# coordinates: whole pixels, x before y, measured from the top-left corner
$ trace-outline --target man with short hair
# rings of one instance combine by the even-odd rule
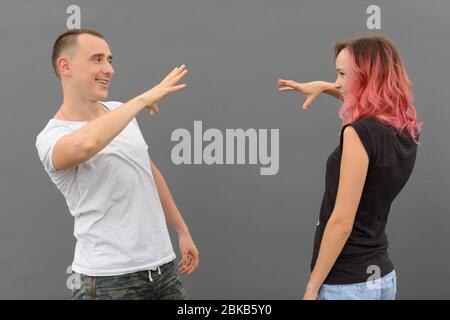
[[[74,236],[77,240],[72,268],[79,280],[79,285],[72,290],[72,299],[186,299],[185,288],[179,278],[179,272],[190,275],[198,266],[199,254],[188,229],[171,195],[165,180],[149,156],[147,144],[142,135],[135,117],[142,110],[148,108],[152,114],[158,113],[158,104],[166,95],[183,89],[186,84],[177,84],[188,72],[184,65],[174,69],[156,86],[125,103],[111,101],[103,102],[108,97],[108,88],[115,71],[112,65],[112,56],[108,44],[100,33],[86,29],[69,30],[59,36],[53,47],[52,64],[63,88],[63,102],[58,111],[36,138],[36,147],[44,168],[57,188],[64,196],[69,209],[75,220]],[[166,220],[178,233],[181,260],[177,267],[175,257],[166,224]]]

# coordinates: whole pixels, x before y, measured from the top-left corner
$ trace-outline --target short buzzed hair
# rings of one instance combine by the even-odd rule
[[[84,34],[89,34],[95,36],[99,38],[104,39],[103,35],[96,31],[91,29],[74,29],[67,31],[60,35],[56,40],[53,46],[52,55],[52,65],[55,73],[58,78],[60,78],[56,63],[58,59],[64,51],[70,48],[74,47],[78,44],[77,39],[79,35]]]

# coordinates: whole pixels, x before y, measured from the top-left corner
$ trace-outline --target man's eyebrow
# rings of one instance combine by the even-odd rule
[[[342,68],[338,68],[335,70],[339,71],[343,71],[343,69]]]
[[[96,58],[101,57],[101,58],[105,56],[106,55],[102,53],[99,53],[91,55],[91,58]],[[109,60],[113,60],[113,56],[111,55],[109,55],[108,58]]]

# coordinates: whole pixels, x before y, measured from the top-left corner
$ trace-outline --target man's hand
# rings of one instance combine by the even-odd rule
[[[179,235],[179,247],[182,258],[178,265],[181,273],[189,275],[195,271],[199,264],[199,252],[192,239],[189,233],[184,233]]]
[[[175,68],[157,85],[152,88],[146,92],[140,95],[140,99],[145,103],[146,107],[150,109],[150,114],[154,115],[159,112],[158,103],[167,95],[178,91],[186,87],[186,84],[177,85],[178,82],[186,75],[188,71],[185,65],[180,66]]]

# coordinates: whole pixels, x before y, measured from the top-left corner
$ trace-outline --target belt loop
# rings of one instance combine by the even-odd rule
[[[158,274],[161,275],[161,270],[159,266],[158,266],[157,270],[158,268]]]

